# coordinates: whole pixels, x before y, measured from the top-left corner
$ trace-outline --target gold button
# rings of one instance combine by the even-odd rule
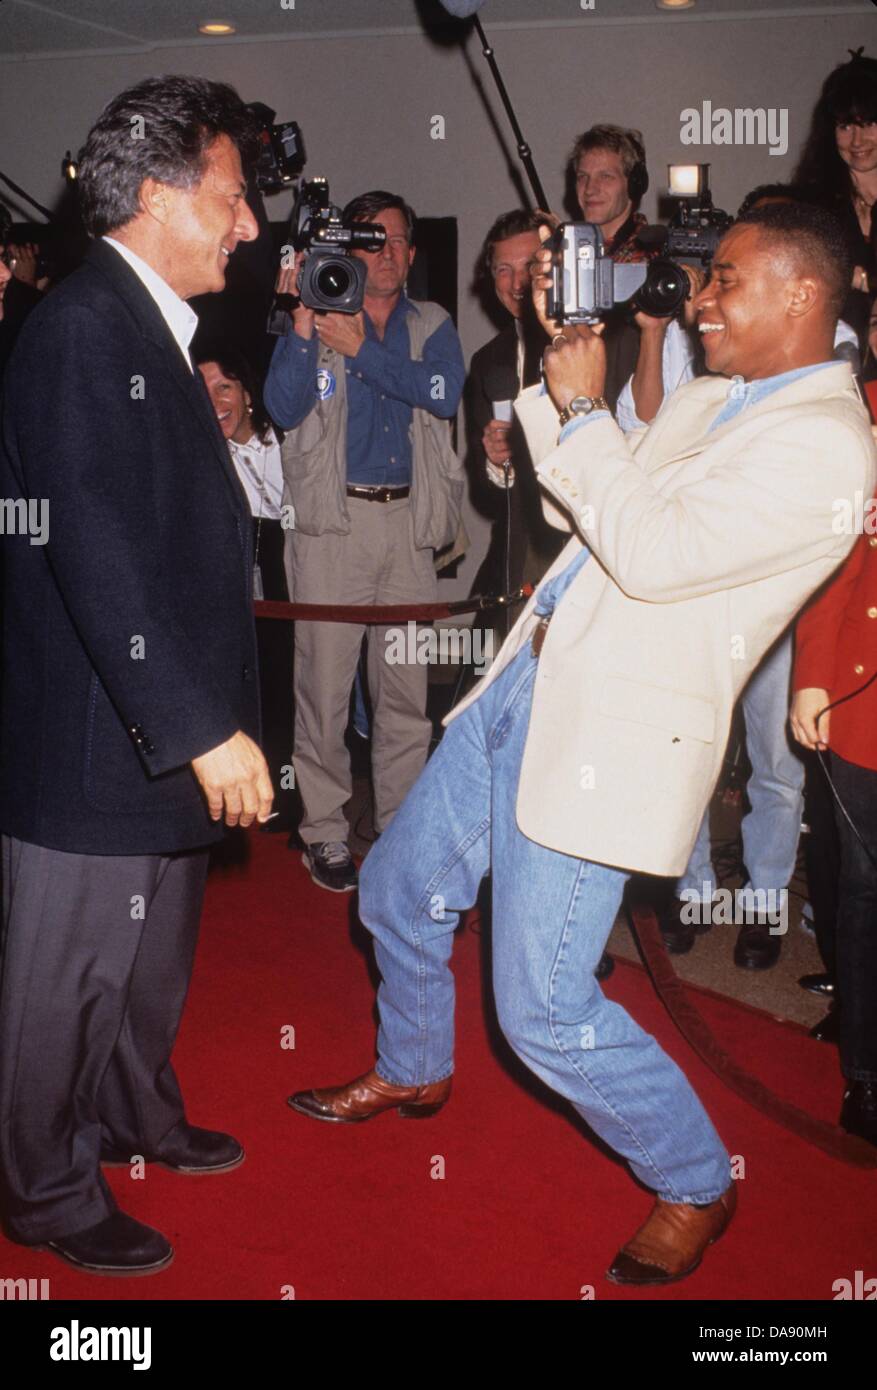
[[[856,664],[854,667],[854,674],[860,675],[864,673],[864,666],[860,664]]]
[[[877,546],[877,536],[872,536],[869,540],[869,546],[873,548]]]
[[[877,607],[868,607],[867,614],[868,618],[872,619],[877,618]]]

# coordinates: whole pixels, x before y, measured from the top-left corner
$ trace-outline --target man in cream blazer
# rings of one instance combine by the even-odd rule
[[[297,1093],[292,1108],[325,1121],[357,1122],[394,1107],[407,1118],[433,1115],[448,1098],[453,1067],[453,981],[448,962],[458,913],[473,903],[483,874],[492,869],[494,990],[500,1026],[522,1060],[573,1107],[657,1195],[651,1215],[607,1271],[615,1283],[664,1283],[687,1276],[729,1223],[736,1203],[727,1153],[684,1074],[617,1004],[607,1001],[591,974],[613,923],[629,871],[681,874],[720,769],[734,701],[768,647],[810,595],[840,564],[855,540],[837,529],[838,501],[869,495],[875,476],[874,442],[847,365],[832,362],[834,324],[851,275],[839,226],[822,210],[787,203],[754,212],[727,232],[695,306],[710,373],[669,397],[649,430],[626,439],[602,402],[606,355],[598,333],[582,325],[557,332],[544,364],[548,395],[534,387],[520,398],[519,412],[546,496],[546,511],[572,534],[475,693],[452,712],[443,742],[362,868],[359,911],[374,938],[381,976],[377,1067],[346,1086]],[[536,280],[537,307],[547,282]]]

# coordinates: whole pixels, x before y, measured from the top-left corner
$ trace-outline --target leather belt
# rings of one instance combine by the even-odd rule
[[[386,503],[408,497],[410,493],[410,486],[376,486],[354,485],[347,484],[346,491],[348,496]]]
[[[534,656],[538,659],[541,653],[543,647],[549,624],[551,615],[541,617],[538,625],[533,632],[531,640],[531,647]]]

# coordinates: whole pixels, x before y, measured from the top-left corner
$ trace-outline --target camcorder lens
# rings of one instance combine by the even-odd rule
[[[342,262],[335,261],[327,263],[321,267],[316,277],[316,287],[319,293],[327,300],[334,300],[341,299],[349,293],[352,281],[349,270]]]
[[[671,317],[680,309],[687,296],[689,288],[688,278],[683,269],[670,261],[658,259],[650,263],[646,279],[635,296],[634,301],[636,309],[655,317]]]

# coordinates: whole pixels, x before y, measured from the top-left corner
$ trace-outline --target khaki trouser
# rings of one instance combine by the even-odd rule
[[[427,665],[387,663],[387,626],[297,621],[295,626],[295,730],[293,763],[305,810],[299,833],[305,843],[348,840],[348,828],[343,808],[352,795],[350,760],[344,741],[350,699],[364,631],[367,635],[367,681],[373,709],[372,756],[376,830],[383,832],[425,764],[432,727],[426,717]],[[292,601],[363,605],[435,602],[437,586],[432,549],[415,549],[408,498],[386,503],[348,497],[351,534],[313,537],[293,531],[287,533],[286,564]]]

